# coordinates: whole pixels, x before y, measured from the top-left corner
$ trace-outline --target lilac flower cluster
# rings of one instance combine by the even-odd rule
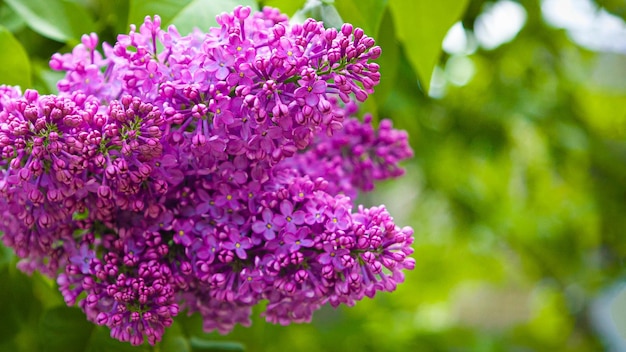
[[[67,305],[78,304],[92,322],[110,327],[112,337],[135,344],[158,342],[179,311],[202,314],[205,331],[229,332],[237,324],[249,325],[252,306],[267,300],[266,320],[281,324],[310,321],[313,312],[326,303],[351,305],[365,296],[373,297],[377,291],[392,291],[404,278],[403,269],[413,269],[411,228],[396,225],[384,206],[368,208],[352,204],[359,191],[371,191],[374,181],[402,175],[398,163],[412,155],[405,133],[394,129],[384,120],[376,131],[369,116],[363,122],[353,117],[355,101],[364,101],[381,78],[376,64],[370,61],[380,56],[380,48],[362,30],[346,24],[338,31],[310,18],[302,24],[290,24],[284,15],[269,7],[252,14],[249,8],[239,6],[231,13],[218,16],[219,27],[182,37],[173,26],[162,30],[159,17],[147,18],[138,30],[132,25],[129,35],[120,35],[113,47],[105,43],[100,54],[96,34],[86,35],[70,54],[54,54],[49,66],[67,73],[58,84],[59,94],[42,96],[35,91],[0,86],[0,229],[2,240],[22,258],[19,267],[28,273],[36,269],[56,279]]]

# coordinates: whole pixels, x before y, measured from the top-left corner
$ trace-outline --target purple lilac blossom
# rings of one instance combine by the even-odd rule
[[[228,333],[236,324],[249,325],[252,307],[261,301],[268,301],[264,317],[271,323],[309,322],[315,310],[328,303],[352,305],[365,296],[372,297],[379,291],[393,291],[415,264],[412,254],[413,230],[397,226],[384,206],[368,208],[353,205],[359,191],[372,191],[375,181],[399,176],[404,172],[397,163],[412,156],[406,134],[384,119],[375,130],[370,116],[361,121],[353,117],[356,101],[364,101],[381,78],[374,62],[381,50],[362,30],[347,24],[336,30],[310,18],[302,24],[290,24],[287,17],[271,7],[252,14],[247,7],[238,7],[217,17],[219,27],[181,37],[174,26],[162,30],[159,16],[147,17],[138,30],[134,25],[112,45],[104,44],[100,53],[96,34],[85,35],[71,53],[53,55],[50,66],[67,74],[58,84],[59,95],[39,95],[36,91],[0,86],[0,231],[3,244],[13,248],[21,260],[18,267],[27,272],[37,270],[56,279],[66,304],[80,306],[90,321],[110,328],[112,337],[135,345],[160,341],[165,330],[181,310],[202,315],[204,330]]]

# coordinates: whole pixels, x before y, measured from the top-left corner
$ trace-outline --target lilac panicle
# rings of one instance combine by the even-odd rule
[[[90,321],[110,328],[112,337],[136,345],[157,343],[180,310],[201,314],[205,331],[230,332],[236,324],[249,325],[253,305],[267,300],[266,321],[281,324],[311,321],[313,313],[323,305],[351,304],[382,291],[393,291],[404,279],[404,271],[413,269],[413,229],[398,227],[384,206],[366,208],[353,204],[359,192],[372,190],[375,181],[403,175],[398,163],[412,156],[406,133],[394,129],[387,119],[374,128],[370,116],[361,121],[353,117],[357,101],[364,101],[381,79],[375,62],[381,50],[362,30],[346,24],[339,29],[326,29],[321,22],[310,19],[301,24],[290,24],[287,17],[271,7],[255,13],[243,6],[217,17],[218,27],[181,36],[173,25],[163,30],[159,16],[147,17],[143,24],[118,37],[116,43],[101,45],[96,34],[85,35],[71,53],[52,55],[50,67],[66,74],[58,83],[59,95],[39,95],[36,91],[0,86],[0,230],[3,243],[13,248],[21,260],[18,267],[27,272],[40,271],[56,279],[66,304],[80,306]]]

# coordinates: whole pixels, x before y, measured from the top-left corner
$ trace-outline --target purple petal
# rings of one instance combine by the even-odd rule
[[[274,231],[269,229],[265,229],[267,230],[263,233],[265,239],[269,241],[274,239],[276,236]]]
[[[268,230],[266,226],[266,223],[259,221],[257,221],[253,223],[251,227],[254,232],[258,234],[261,234]]]
[[[319,97],[317,94],[313,93],[306,95],[305,101],[308,106],[312,106],[313,107],[317,105],[319,101]]]
[[[245,260],[247,258],[247,254],[244,248],[240,247],[238,248],[236,248],[235,252],[240,259]]]
[[[321,80],[319,80],[312,84],[312,89],[311,93],[315,93],[317,94],[324,93],[326,90],[327,85],[325,81]]]
[[[283,200],[280,204],[280,208],[281,212],[284,216],[290,216],[293,212],[293,205],[287,200]]]

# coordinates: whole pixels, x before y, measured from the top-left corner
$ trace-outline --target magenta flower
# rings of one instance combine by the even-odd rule
[[[201,238],[196,239],[193,244],[189,247],[187,255],[193,257],[194,253],[200,260],[209,264],[213,262],[215,258],[216,254],[221,248],[219,244],[214,236],[210,234],[207,234]]]
[[[318,262],[324,265],[331,265],[338,271],[344,270],[346,262],[344,256],[349,256],[350,250],[342,248],[337,248],[331,244],[327,244],[323,246],[324,252],[320,254],[317,258]]]
[[[339,207],[333,211],[327,210],[326,215],[328,219],[326,223],[326,229],[329,231],[343,230],[347,230],[350,226],[350,215],[345,208]]]
[[[207,57],[205,65],[205,69],[209,72],[213,72],[218,80],[224,80],[230,74],[230,69],[235,61],[233,56],[231,54],[225,53],[220,50],[211,50]]]
[[[303,99],[305,104],[312,107],[317,105],[320,100],[320,98],[326,91],[327,85],[325,81],[321,80],[308,80],[310,81],[301,80],[299,82],[301,86],[295,90],[295,96],[300,99]]]
[[[314,241],[310,238],[311,232],[310,228],[303,227],[299,229],[294,233],[287,233],[283,236],[283,240],[288,248],[290,252],[294,252],[298,251],[302,247],[313,247]]]
[[[193,222],[189,221],[183,221],[175,220],[172,227],[174,232],[173,239],[174,242],[183,246],[188,247],[192,242],[195,238]]]
[[[70,54],[55,54],[49,63],[52,69],[65,72],[57,95],[41,95],[35,91],[0,85],[0,238],[22,258],[17,267],[26,272],[39,271],[55,280],[67,305],[79,305],[89,321],[109,327],[112,337],[135,345],[158,342],[181,308],[201,314],[205,331],[229,332],[236,324],[249,325],[253,305],[267,300],[266,321],[283,324],[311,321],[313,312],[325,304],[349,304],[382,290],[391,291],[415,265],[412,253],[413,231],[396,225],[384,207],[367,208],[353,204],[360,191],[372,190],[375,181],[402,175],[399,163],[412,155],[406,134],[384,120],[374,129],[371,117],[355,119],[356,101],[366,99],[380,79],[379,66],[371,61],[381,54],[373,39],[351,25],[329,30],[313,18],[296,25],[277,10],[267,7],[253,14],[250,8],[238,7],[217,17],[218,28],[183,36],[172,26],[162,30],[160,17],[148,18],[99,52],[97,35],[86,35]]]
[[[280,230],[281,226],[277,224],[281,222],[281,217],[274,214],[270,209],[266,208],[262,211],[261,216],[262,220],[258,220],[252,223],[252,229],[256,234],[260,234],[267,240],[273,240],[276,236],[276,231]]]
[[[305,213],[300,210],[295,211],[292,203],[287,200],[283,200],[280,204],[280,211],[282,216],[278,216],[275,221],[278,225],[284,227],[285,231],[291,233],[296,232],[297,226],[303,224],[304,222]]]
[[[252,248],[252,242],[250,238],[242,235],[240,232],[235,229],[231,229],[228,233],[228,240],[223,243],[223,248],[234,251],[239,258],[243,260],[247,259],[247,255],[246,250]]]
[[[82,243],[77,253],[70,257],[69,262],[77,266],[78,270],[83,274],[88,274],[90,271],[90,267],[92,260],[96,258],[95,252],[91,249],[87,243]]]

